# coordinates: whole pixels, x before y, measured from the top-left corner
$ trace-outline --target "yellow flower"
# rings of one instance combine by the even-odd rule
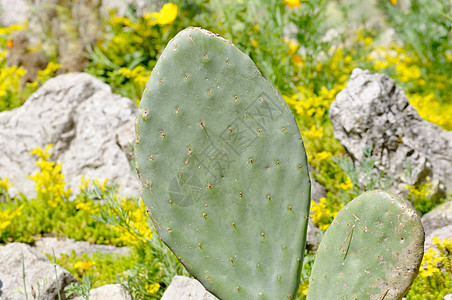
[[[10,183],[9,184],[9,179],[10,178],[6,177],[2,180],[0,178],[0,191],[3,190],[5,192],[7,192],[9,188],[10,187],[14,184]]]
[[[284,2],[287,6],[292,7],[297,7],[301,5],[301,4],[300,0],[284,0]]]
[[[390,0],[390,2],[392,5],[396,5],[398,2],[398,0]]]
[[[67,199],[71,193],[71,189],[64,190],[65,185],[64,176],[61,172],[62,164],[55,164],[55,162],[49,161],[50,155],[49,150],[54,145],[50,144],[43,150],[37,147],[29,153],[33,154],[42,159],[35,164],[40,168],[40,172],[27,177],[36,182],[36,189],[39,197],[46,199],[49,205],[55,208],[63,199]]]
[[[95,264],[95,262],[79,262],[81,261],[74,263],[74,268],[84,270],[86,270]]]
[[[160,284],[158,283],[154,283],[152,284],[146,284],[145,289],[147,293],[151,294],[155,294],[160,288]]]
[[[314,125],[312,125],[309,131],[302,131],[302,134],[307,137],[310,138],[321,138],[323,135],[324,134],[323,127],[319,127],[319,129]]]
[[[337,214],[337,212],[335,212],[327,208],[326,202],[326,198],[320,198],[318,203],[311,201],[311,207],[310,211],[314,214],[311,214],[312,218],[312,220],[315,224],[319,226],[319,229],[324,230],[326,230],[329,226],[329,225]]]
[[[168,3],[164,5],[158,13],[152,13],[151,16],[155,19],[158,24],[162,25],[166,25],[170,24],[176,19],[178,12],[178,8],[176,4],[172,3]]]
[[[349,190],[353,187],[353,183],[351,182],[349,177],[347,177],[347,179],[345,183],[335,184],[335,188],[336,187],[343,190]]]

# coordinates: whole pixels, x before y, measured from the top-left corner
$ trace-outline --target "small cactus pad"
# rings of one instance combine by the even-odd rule
[[[411,285],[417,275],[423,257],[424,239],[424,231],[419,216],[411,207],[395,195],[379,190],[373,190],[365,193],[356,198],[341,209],[325,234],[318,249],[309,284],[308,298],[313,300],[320,299],[369,299],[376,300],[401,299]]]
[[[280,95],[260,73],[250,58],[239,50],[230,42],[201,28],[186,28],[169,42],[153,70],[140,104],[136,127],[136,164],[143,186],[142,196],[156,228],[162,239],[172,250],[191,274],[197,278],[208,290],[221,299],[292,299],[297,291],[305,244],[309,207],[310,187],[305,150],[293,115]]]

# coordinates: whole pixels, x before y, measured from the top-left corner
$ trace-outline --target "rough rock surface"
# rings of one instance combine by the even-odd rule
[[[355,69],[346,88],[339,93],[330,107],[329,113],[334,129],[334,135],[345,147],[354,159],[360,159],[363,155],[364,148],[370,144],[374,145],[372,154],[377,160],[377,167],[389,173],[395,179],[394,192],[406,192],[404,185],[417,183],[429,176],[439,191],[452,190],[452,132],[443,130],[438,126],[422,119],[414,107],[410,105],[402,89],[395,84],[394,80],[383,74],[371,74],[368,70]],[[410,176],[406,176],[404,171],[407,161],[412,165],[412,171]]]
[[[423,216],[422,216],[421,220],[423,225],[426,236],[430,235],[434,230],[447,226],[452,225],[452,201],[449,201],[438,206],[434,209]]]
[[[30,10],[28,6],[27,0],[0,0],[0,25],[7,26],[15,24],[22,24],[30,13]]]
[[[446,239],[452,239],[452,224],[450,225],[433,230],[429,235],[426,235],[424,247],[425,252],[426,251],[430,248],[436,248],[433,241],[433,237],[439,238],[438,239],[442,242]]]
[[[124,287],[119,284],[108,284],[92,290],[90,292],[89,299],[92,300],[130,300],[132,299],[129,293]],[[77,297],[73,299],[76,300],[85,300],[81,297]]]
[[[44,148],[49,143],[54,143],[52,159],[64,164],[62,169],[67,186],[77,192],[82,173],[87,179],[108,179],[122,184],[122,191],[125,195],[136,196],[140,190],[139,181],[133,173],[131,165],[128,160],[131,156],[128,143],[133,143],[134,125],[136,109],[131,100],[112,93],[109,86],[90,75],[83,73],[71,73],[53,78],[48,81],[26,101],[24,105],[13,110],[0,113],[0,177],[9,176],[9,180],[15,184],[10,188],[11,195],[21,191],[28,196],[33,196],[35,183],[24,176],[35,173],[40,169],[34,164],[38,159],[29,152],[36,147]]]
[[[175,276],[170,284],[164,293],[161,300],[219,300],[215,296],[208,292],[197,280],[193,279],[183,276]]]
[[[317,248],[319,243],[318,240],[317,234],[320,232],[320,229],[315,226],[311,219],[309,219],[307,231],[306,242],[306,247],[309,249],[315,249]]]
[[[59,239],[52,237],[44,237],[37,240],[34,247],[37,252],[46,254],[53,255],[53,250],[57,258],[63,254],[70,255],[73,250],[78,257],[84,253],[91,255],[95,252],[99,252],[111,254],[115,254],[128,255],[130,252],[130,248],[126,247],[117,247],[110,245],[100,245],[92,244],[88,242],[84,241],[76,241],[72,239],[65,238]]]
[[[30,300],[32,293],[32,286],[36,293],[40,290],[38,300],[57,300],[58,298],[56,279],[54,265],[49,261],[45,255],[37,252],[28,245],[20,243],[12,243],[4,246],[0,246],[0,280],[2,283],[2,291],[1,300],[21,300],[25,299],[24,290],[22,260],[22,253],[24,263],[26,288]],[[58,277],[60,292],[63,299],[67,299],[64,294],[64,287],[77,280],[66,270],[57,265],[56,269]]]

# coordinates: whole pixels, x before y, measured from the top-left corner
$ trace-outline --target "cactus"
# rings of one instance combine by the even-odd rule
[[[424,233],[420,218],[414,210],[395,195],[379,190],[374,190],[363,194],[346,205],[338,214],[326,232],[319,247],[311,275],[308,293],[308,299],[397,299],[401,299],[411,285],[417,275],[419,267],[423,257]]]
[[[200,281],[208,290],[221,299],[293,299],[297,292],[305,244],[309,208],[310,186],[305,150],[294,117],[279,93],[260,73],[250,58],[239,50],[230,42],[200,28],[188,28],[179,33],[166,47],[153,70],[140,104],[136,125],[136,166],[143,185],[142,196],[155,226],[162,239],[172,250],[190,273]]]

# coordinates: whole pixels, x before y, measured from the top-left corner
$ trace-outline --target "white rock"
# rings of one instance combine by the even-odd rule
[[[194,279],[189,278],[184,276],[175,276],[170,284],[164,293],[161,300],[219,300],[213,295],[204,289],[201,283]]]
[[[433,242],[433,237],[439,238],[438,239],[442,242],[446,239],[452,239],[452,225],[447,226],[439,228],[434,230],[425,238],[424,251],[426,251],[431,248],[436,248],[436,247]]]
[[[133,143],[134,125],[136,109],[131,100],[112,93],[109,86],[90,75],[83,73],[72,73],[59,76],[49,80],[26,101],[24,105],[13,110],[0,113],[0,177],[9,176],[9,180],[15,184],[9,189],[11,194],[22,192],[29,197],[35,195],[35,183],[24,176],[35,173],[40,169],[34,164],[38,159],[29,152],[37,147],[43,148],[50,143],[54,144],[52,159],[64,164],[62,170],[68,187],[77,193],[81,175],[85,175],[86,179],[98,179],[102,182],[105,178],[122,185],[122,194],[130,196],[137,196],[141,188],[128,159],[131,155],[126,142]]]
[[[358,159],[363,158],[363,151],[367,145],[373,144],[373,155],[377,160],[376,164],[379,169],[388,173],[395,179],[395,184],[392,190],[397,193],[407,192],[403,185],[410,185],[423,180],[430,176],[433,184],[439,191],[452,190],[452,169],[450,165],[452,158],[452,132],[443,130],[438,126],[422,119],[414,107],[410,105],[402,89],[395,84],[394,80],[383,74],[372,74],[367,70],[355,69],[352,73],[347,87],[338,94],[335,101],[331,104],[329,112],[330,118],[334,127],[334,136],[342,143],[353,158]],[[405,176],[405,166],[408,161],[412,167],[411,177]]]
[[[23,278],[22,253],[25,271],[25,284],[29,300],[32,299],[32,286],[38,297],[35,299],[42,300],[58,300],[56,273],[58,277],[59,287],[62,299],[66,299],[64,291],[64,287],[76,281],[72,274],[58,265],[55,272],[54,264],[50,262],[44,254],[39,253],[26,244],[18,243],[12,243],[4,246],[0,246],[0,280],[2,283],[2,294],[0,298],[3,300],[21,300],[25,299]]]
[[[438,206],[434,209],[423,216],[422,216],[421,220],[424,227],[425,232],[426,236],[430,235],[434,230],[447,226],[452,225],[452,201],[449,201]]]
[[[30,10],[28,5],[27,0],[0,0],[0,25],[5,26],[9,26],[15,24],[22,24],[26,19],[28,15],[29,17]]]
[[[130,300],[132,299],[129,293],[124,287],[119,284],[108,284],[95,289],[90,290],[89,300]],[[81,297],[77,297],[73,299],[76,300],[85,300]]]

